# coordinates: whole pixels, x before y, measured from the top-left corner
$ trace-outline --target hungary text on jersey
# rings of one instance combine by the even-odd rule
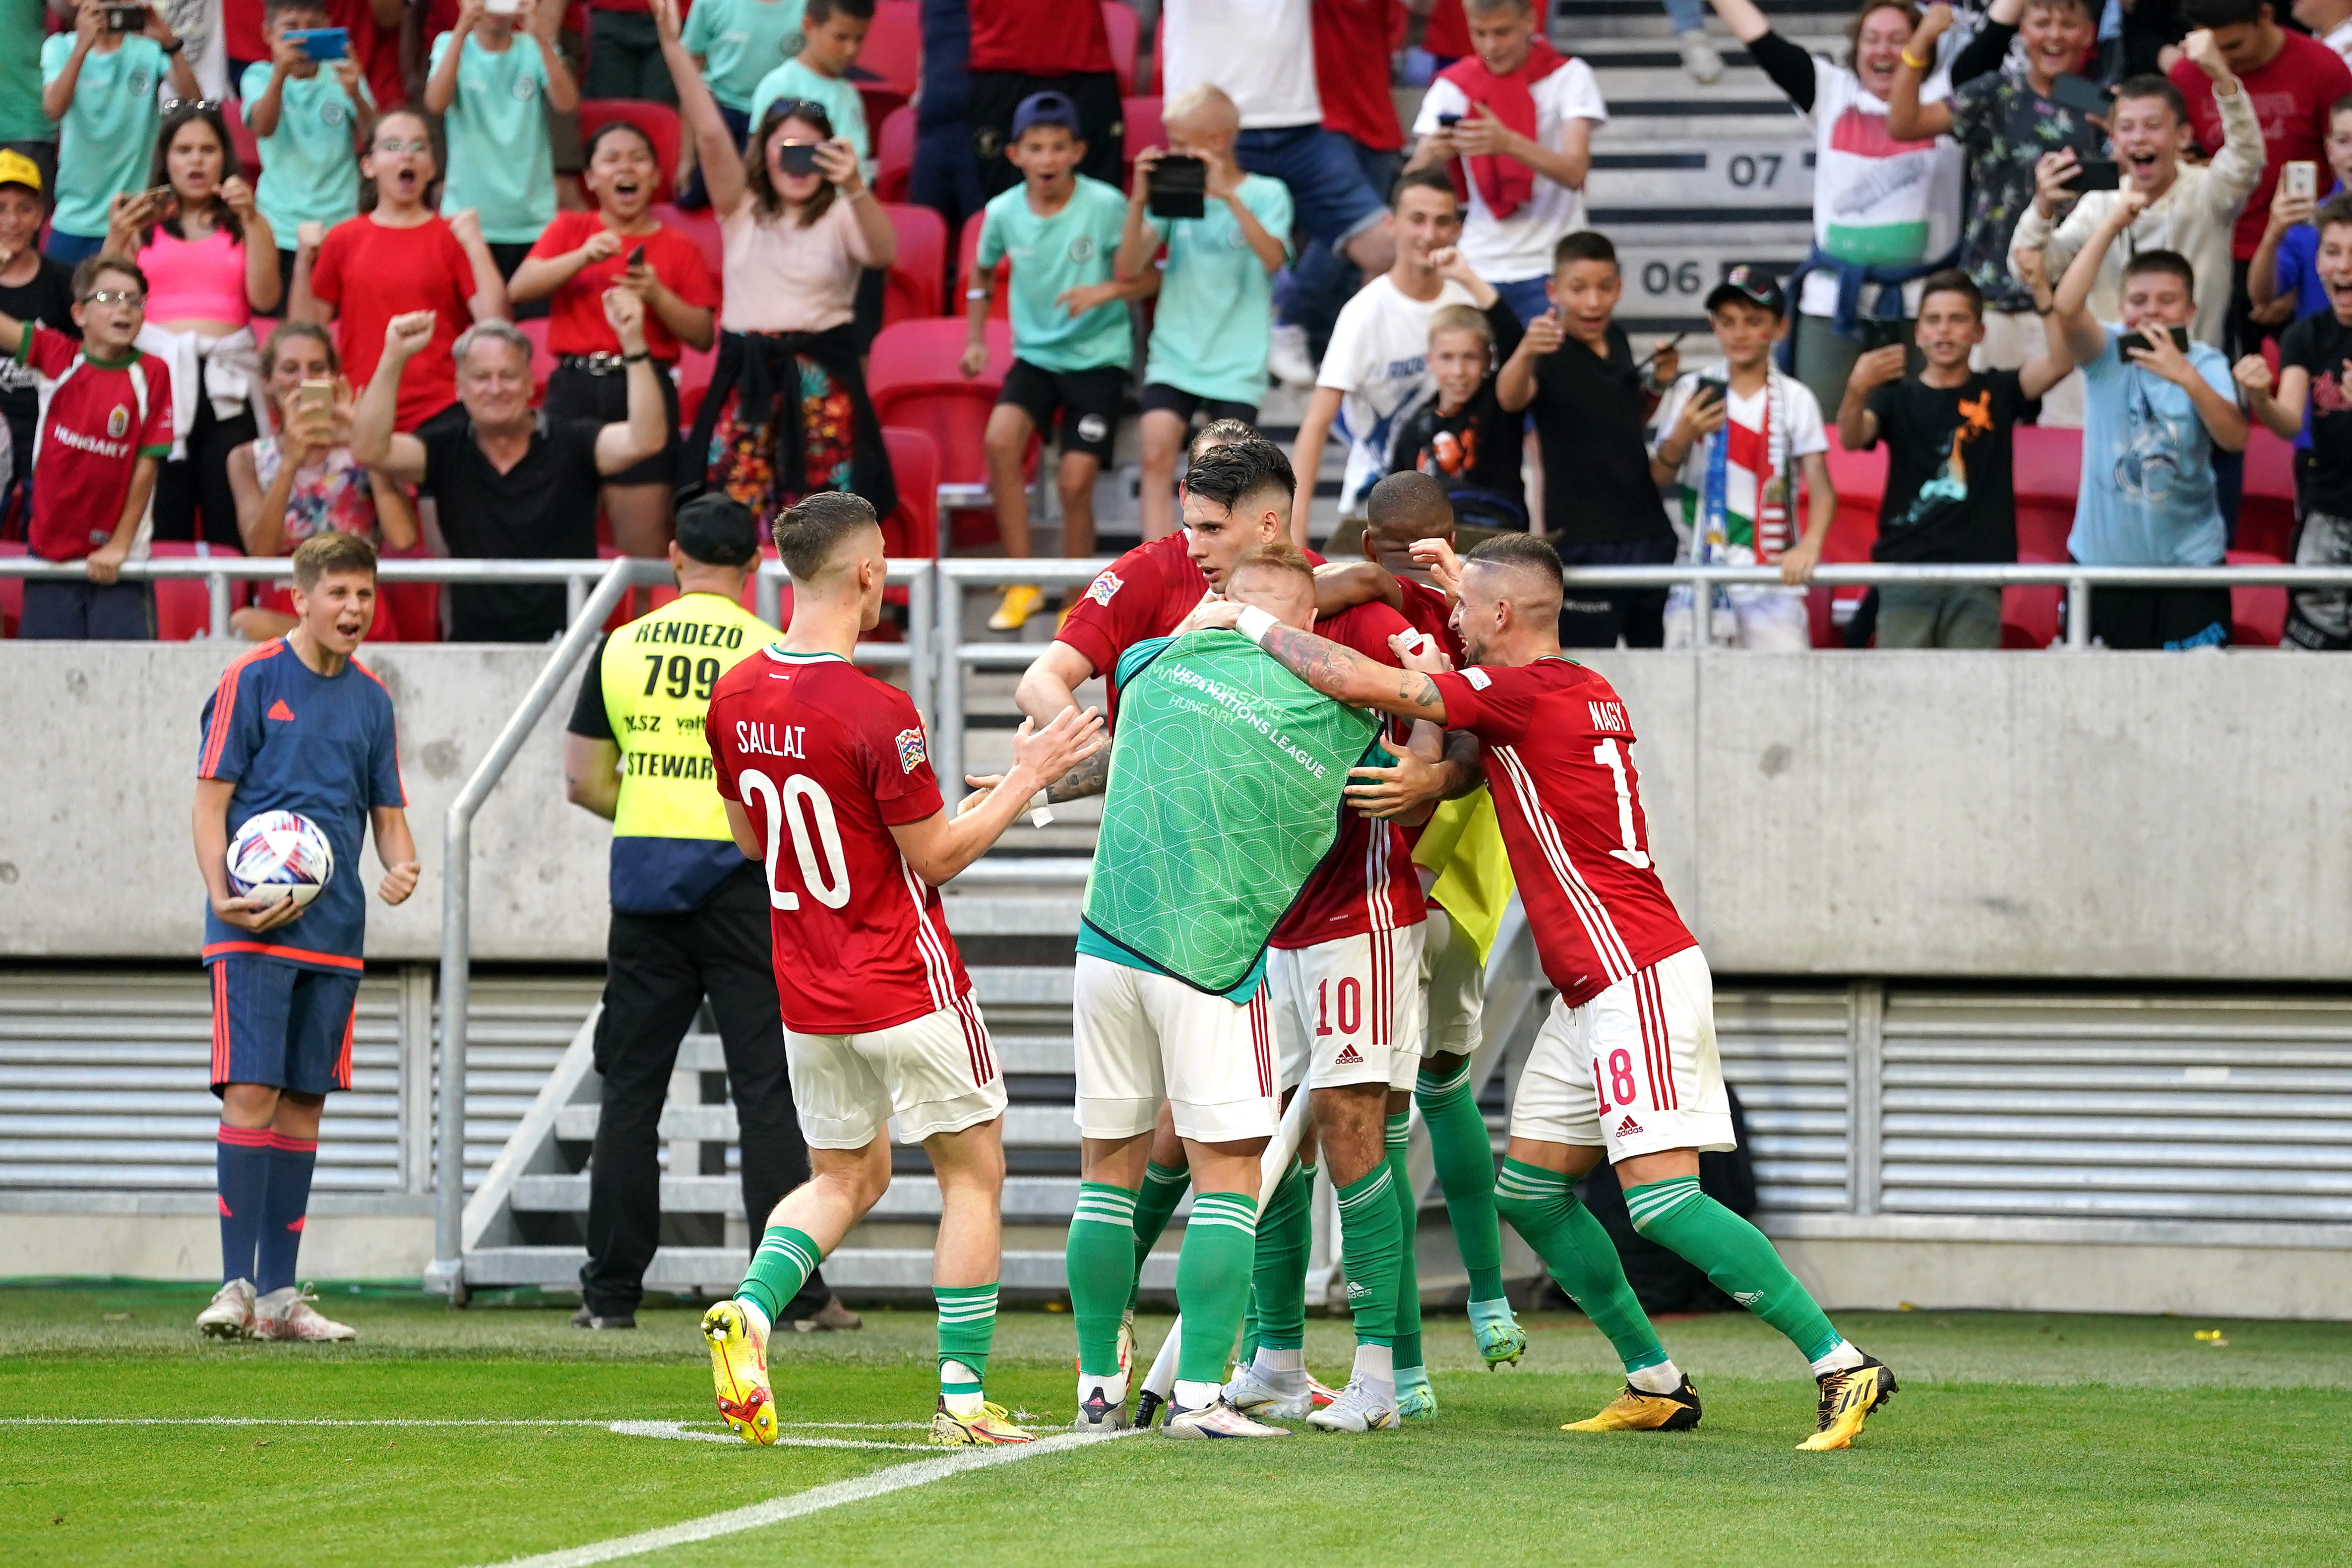
[[[1517,668],[1479,667],[1433,677],[1445,702],[1447,727],[1473,731],[1486,744],[1486,773],[1546,974],[1569,1007],[1580,1005],[1615,982],[1694,943],[1652,865],[1632,749],[1634,738],[1623,702],[1602,677],[1574,662],[1553,656]]]
[[[721,795],[744,806],[761,847],[771,903],[772,953],[782,1015],[788,1027],[803,1034],[844,1035],[879,1030],[951,1006],[971,986],[933,889],[909,868],[888,830],[931,816],[943,807],[919,715],[906,694],[833,655],[792,655],[772,645],[723,675],[714,690],[705,728]]]

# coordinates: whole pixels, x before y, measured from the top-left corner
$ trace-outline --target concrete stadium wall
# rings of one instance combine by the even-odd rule
[[[2352,979],[2352,836],[2341,828],[2352,764],[2352,661],[2284,654],[1616,654],[1593,657],[1632,705],[1653,842],[1667,884],[1721,973],[2301,982]],[[199,943],[202,894],[186,846],[200,706],[236,646],[0,643],[0,684],[11,719],[0,786],[0,955],[189,959]],[[541,723],[476,826],[475,954],[483,960],[596,961],[604,952],[606,827],[562,800],[561,740],[569,690]],[[545,649],[388,645],[366,656],[398,703],[403,767],[425,874],[417,897],[395,910],[370,900],[370,957],[434,957],[442,894],[440,816],[541,667]]]

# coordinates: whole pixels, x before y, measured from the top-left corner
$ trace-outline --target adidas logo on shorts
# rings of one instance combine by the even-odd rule
[[[1615,1135],[1621,1138],[1640,1133],[1643,1130],[1640,1125],[1631,1115],[1624,1117],[1615,1130]]]
[[[1361,1065],[1363,1059],[1352,1044],[1345,1044],[1334,1058],[1334,1066]]]

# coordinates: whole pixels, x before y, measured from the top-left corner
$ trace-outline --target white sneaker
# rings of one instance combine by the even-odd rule
[[[215,1339],[236,1340],[251,1337],[254,1331],[256,1294],[253,1285],[243,1278],[225,1283],[195,1321],[204,1335]]]
[[[1085,1434],[1107,1434],[1129,1429],[1130,1423],[1123,1396],[1116,1404],[1110,1400],[1104,1386],[1097,1383],[1081,1401],[1072,1430]]]
[[[345,1341],[357,1339],[355,1329],[326,1318],[312,1306],[317,1297],[305,1288],[286,1287],[257,1299],[255,1309],[254,1337],[264,1340],[295,1342]]]
[[[1720,79],[1725,69],[1725,61],[1703,31],[1696,29],[1678,35],[1685,70],[1699,84],[1712,84]]]
[[[1186,1439],[1277,1437],[1291,1435],[1286,1428],[1264,1425],[1246,1417],[1222,1398],[1213,1405],[1198,1409],[1188,1409],[1171,1405],[1171,1415],[1160,1429],[1163,1436]]]
[[[1400,1418],[1392,1394],[1383,1394],[1361,1378],[1355,1378],[1342,1389],[1337,1398],[1307,1417],[1310,1426],[1325,1431],[1359,1433],[1398,1429]]]
[[[1271,331],[1267,370],[1276,380],[1297,387],[1308,388],[1316,384],[1319,371],[1308,350],[1308,341],[1304,328],[1294,324],[1276,323]]]
[[[1296,1390],[1287,1389],[1263,1372],[1254,1361],[1240,1368],[1222,1390],[1223,1399],[1243,1415],[1266,1421],[1295,1421],[1307,1417],[1312,1406],[1310,1392],[1303,1373]]]

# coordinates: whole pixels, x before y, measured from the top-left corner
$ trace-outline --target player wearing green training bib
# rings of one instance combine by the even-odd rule
[[[1273,1038],[1262,984],[1267,938],[1336,837],[1341,790],[1380,728],[1369,711],[1324,700],[1240,638],[1196,633],[1138,643],[1120,660],[1121,706],[1093,877],[1087,890],[1074,984],[1077,1117],[1084,1142],[1084,1176],[1068,1244],[1068,1275],[1079,1341],[1079,1429],[1124,1426],[1127,1368],[1120,1363],[1118,1329],[1135,1281],[1132,1217],[1144,1152],[1163,1099],[1183,1142],[1196,1196],[1177,1265],[1177,1300],[1186,1324],[1166,1436],[1183,1437],[1281,1436],[1222,1400],[1226,1358],[1241,1320],[1255,1250],[1260,1152],[1278,1124]],[[1302,627],[1313,622],[1313,572],[1296,550],[1275,544],[1244,558],[1228,576],[1227,592]]]

